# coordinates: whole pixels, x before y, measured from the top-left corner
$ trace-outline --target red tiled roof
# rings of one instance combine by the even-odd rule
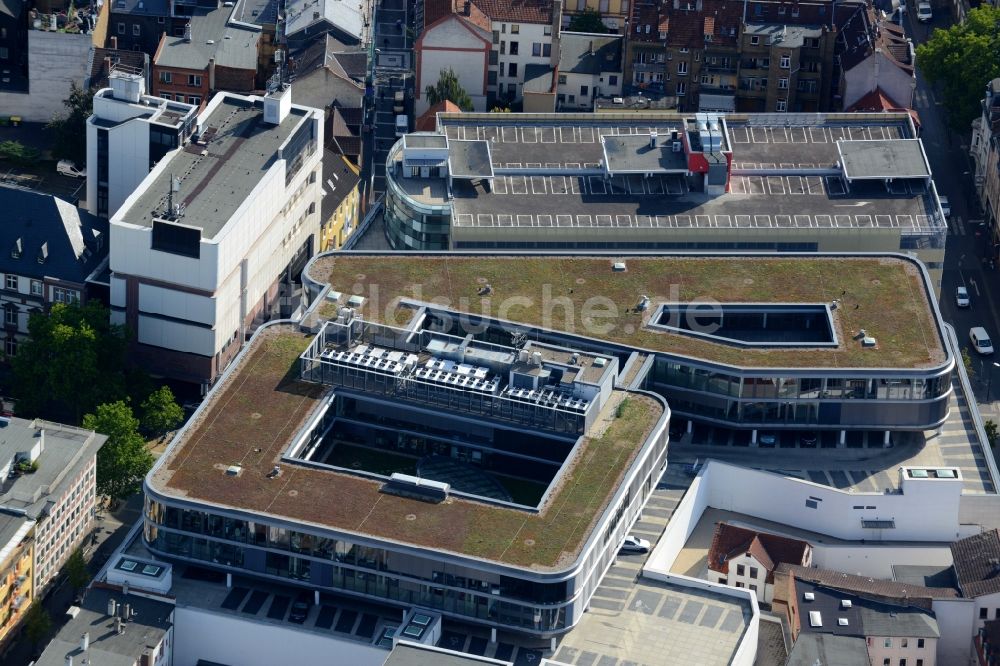
[[[552,18],[553,4],[552,0],[471,0],[472,4],[476,6],[487,16],[494,21],[507,22],[536,23],[546,24],[551,23]]]
[[[692,9],[687,10],[688,0],[683,0],[675,10],[672,4],[663,6],[669,20],[669,29],[667,33],[667,44],[672,47],[685,47],[693,49],[704,49],[707,45],[720,46],[736,46],[743,12],[743,4],[735,0],[701,0],[701,10],[693,8],[698,6],[695,2],[691,2]],[[706,42],[705,35],[711,35],[711,40]]]
[[[785,563],[781,563],[774,569],[777,574],[791,574],[797,579],[820,584],[833,588],[851,592],[870,598],[901,601],[907,604],[929,609],[933,599],[959,598],[959,594],[954,588],[934,588],[846,573],[833,570],[815,568]]]
[[[854,103],[845,111],[854,112],[881,112],[903,108],[888,96],[879,88],[868,93]]]
[[[474,3],[470,3],[468,16],[464,14],[464,0],[425,0],[424,13],[424,29],[428,27],[446,16],[453,15],[486,31],[491,31],[490,17],[485,14],[482,9]]]
[[[768,572],[767,581],[773,580],[773,571],[777,564],[784,562],[795,564],[804,564],[810,547],[807,542],[772,534],[745,529],[723,522],[718,522],[708,554],[708,569],[728,575],[730,559],[739,555],[748,554],[755,558]]]
[[[436,115],[440,112],[456,113],[461,112],[461,108],[449,100],[445,100],[432,106],[415,120],[415,131],[436,131]]]

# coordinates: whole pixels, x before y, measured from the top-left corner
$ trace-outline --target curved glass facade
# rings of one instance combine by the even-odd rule
[[[387,188],[383,215],[387,236],[392,248],[398,250],[449,250],[449,234],[451,222],[451,203],[446,200],[438,205],[418,201],[407,193],[396,181],[402,176],[401,152],[403,143],[401,139],[393,146],[387,158],[386,169]]]

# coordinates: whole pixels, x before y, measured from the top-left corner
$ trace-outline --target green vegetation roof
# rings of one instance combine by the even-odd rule
[[[327,388],[298,381],[298,358],[312,338],[287,325],[265,328],[258,334],[230,376],[213,391],[197,419],[175,440],[149,480],[154,490],[162,493],[321,526],[543,571],[564,568],[574,561],[640,449],[664,412],[662,404],[645,395],[616,392],[598,418],[597,436],[585,439],[539,514],[452,497],[440,505],[379,493],[380,483],[349,474],[283,463],[280,477],[268,480],[267,476]],[[242,466],[239,476],[228,476],[224,471],[234,463]]]
[[[665,352],[743,367],[925,368],[944,363],[947,355],[928,299],[933,298],[916,263],[890,256],[810,257],[732,257],[648,256],[604,257],[400,254],[385,256],[344,253],[324,256],[310,270],[314,280],[329,283],[334,290],[368,297],[360,312],[369,320],[402,325],[412,314],[395,306],[401,297],[444,304],[453,309],[580,334],[653,351]],[[643,313],[632,311],[643,294],[653,302],[711,299],[721,302],[829,303],[839,299],[840,307],[833,312],[839,343],[837,348],[790,348],[750,349],[646,327],[655,306]],[[876,348],[864,348],[856,337],[862,329],[878,340]],[[628,265],[625,272],[612,272],[612,264],[622,259]],[[486,282],[493,288],[489,296],[478,295]],[[328,303],[319,314],[329,316],[335,307]],[[603,316],[610,309],[618,311],[614,317]]]

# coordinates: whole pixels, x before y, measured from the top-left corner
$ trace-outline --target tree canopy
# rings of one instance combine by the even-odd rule
[[[91,577],[82,550],[78,547],[70,556],[67,560],[63,568],[63,572],[66,576],[68,582],[74,591],[78,591],[87,585]]]
[[[609,30],[602,20],[602,16],[598,11],[588,8],[572,17],[567,29],[567,31],[604,34],[609,32]]]
[[[52,622],[51,617],[48,612],[42,605],[40,601],[37,599],[32,602],[27,611],[23,620],[25,633],[29,640],[35,648],[47,637],[52,628]]]
[[[62,102],[67,109],[63,114],[52,119],[46,127],[54,133],[52,145],[53,157],[73,160],[78,166],[86,163],[86,121],[92,113],[93,90],[85,90],[73,83],[69,97]]]
[[[109,311],[100,304],[91,302],[85,305],[56,303],[48,314],[33,312],[29,319],[29,339],[22,343],[12,361],[14,383],[18,414],[27,418],[40,417],[77,424],[84,413],[91,411],[100,403],[118,399],[125,395],[128,387],[126,379],[126,336],[123,328],[110,323]]]
[[[459,82],[457,76],[452,68],[440,70],[440,76],[436,85],[426,87],[425,92],[427,100],[431,106],[447,100],[455,104],[463,111],[473,111],[473,105],[470,97]]]
[[[113,503],[140,491],[143,478],[152,466],[154,460],[138,430],[139,422],[134,416],[132,410],[124,400],[99,405],[94,413],[88,413],[83,420],[84,427],[108,436],[108,440],[97,454],[96,471],[97,493],[109,497]]]
[[[144,431],[153,436],[161,436],[174,428],[184,420],[184,410],[177,403],[171,390],[168,386],[164,385],[152,392],[141,405],[142,415],[141,425]]]
[[[967,131],[972,120],[980,114],[980,101],[984,95],[985,86],[994,78],[1000,76],[1000,8],[985,4],[969,11],[965,22],[943,29],[936,29],[927,41],[916,48],[916,61],[918,67],[930,83],[941,85],[944,105],[948,110],[948,122],[952,129],[961,132]]]

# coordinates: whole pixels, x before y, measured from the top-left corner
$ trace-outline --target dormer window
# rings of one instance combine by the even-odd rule
[[[21,258],[23,251],[23,243],[22,238],[18,237],[14,243],[11,249],[11,259],[17,259]]]
[[[40,246],[37,258],[38,264],[44,264],[48,257],[48,251],[47,242],[45,242]]]

